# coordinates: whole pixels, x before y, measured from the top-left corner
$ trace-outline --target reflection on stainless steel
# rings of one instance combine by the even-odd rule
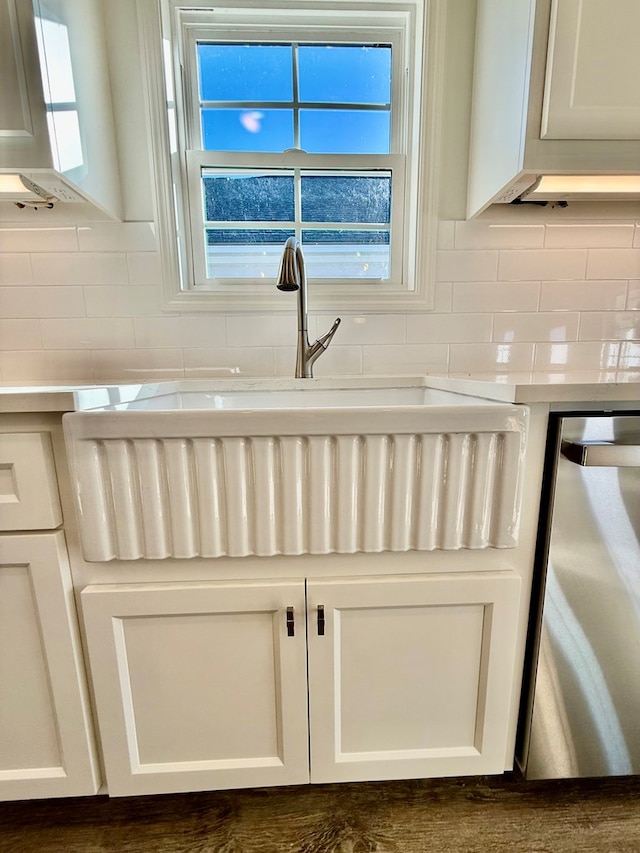
[[[558,460],[539,639],[538,659],[532,705],[521,761],[527,778],[544,778],[640,774],[640,468],[631,468],[623,451],[636,451],[640,440],[640,417],[619,417],[565,418],[562,429],[563,454]],[[589,468],[565,459],[566,441],[587,447],[587,459],[593,447],[604,452]],[[604,451],[620,450],[611,466],[605,465]]]

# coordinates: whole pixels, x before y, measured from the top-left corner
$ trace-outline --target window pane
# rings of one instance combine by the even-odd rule
[[[225,175],[203,175],[203,185],[205,216],[206,221],[291,221],[295,219],[294,186],[293,177],[284,175],[250,175],[241,173]]]
[[[295,235],[294,229],[225,229],[207,228],[207,245],[241,245],[245,247],[254,247],[258,245],[269,244],[279,245],[282,249],[287,238]]]
[[[274,287],[283,247],[287,238],[294,235],[294,229],[249,229],[245,230],[221,229],[206,229],[206,254],[207,278],[233,278],[271,279]]]
[[[200,78],[200,92],[202,101],[290,101],[292,97],[292,48],[288,45],[236,44],[221,44],[199,43],[197,47]]]
[[[203,150],[212,150],[247,152],[280,152],[293,146],[293,113],[289,110],[266,109],[262,110],[206,109],[201,111],[202,123]]]
[[[327,176],[302,176],[302,217],[305,222],[389,223],[391,210],[391,173],[383,173],[379,176],[364,177],[335,175]]]
[[[332,231],[306,229],[301,233],[308,276],[314,278],[389,279],[390,259],[389,231]]]
[[[389,104],[391,97],[391,46],[320,46],[300,45],[298,57],[300,100],[310,102],[338,103]]]
[[[389,154],[390,142],[390,113],[385,111],[345,110],[300,110],[300,121],[301,147],[309,153],[378,154]]]
[[[302,236],[304,246],[326,244],[330,243],[337,244],[384,244],[388,245],[390,241],[390,232],[387,230],[370,230],[372,231],[358,230],[310,229],[303,229]]]

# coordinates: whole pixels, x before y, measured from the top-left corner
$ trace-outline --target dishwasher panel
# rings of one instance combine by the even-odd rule
[[[640,466],[640,416],[563,417],[555,469],[550,529],[545,540],[546,572],[542,586],[542,602],[527,713],[519,762],[527,779],[640,774]]]

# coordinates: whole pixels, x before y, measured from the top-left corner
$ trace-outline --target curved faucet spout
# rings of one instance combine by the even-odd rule
[[[296,291],[301,287],[302,279],[304,275],[304,260],[300,264],[301,250],[299,242],[296,237],[289,237],[285,243],[278,271],[276,285],[279,290],[284,291]]]
[[[295,237],[291,237],[285,242],[276,281],[277,288],[282,291],[297,291],[298,326],[296,367],[295,378],[313,378],[313,364],[328,347],[341,321],[338,317],[329,331],[318,339],[311,345],[308,339],[307,306],[307,281],[304,257],[299,240]]]

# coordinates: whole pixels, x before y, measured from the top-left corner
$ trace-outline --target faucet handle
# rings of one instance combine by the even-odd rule
[[[306,376],[312,376],[311,368],[316,359],[326,351],[341,322],[341,318],[337,318],[327,333],[317,339],[307,350],[307,364],[310,371]]]
[[[327,333],[316,340],[315,344],[319,344],[325,349],[327,349],[341,322],[341,318],[337,317],[333,324]]]

